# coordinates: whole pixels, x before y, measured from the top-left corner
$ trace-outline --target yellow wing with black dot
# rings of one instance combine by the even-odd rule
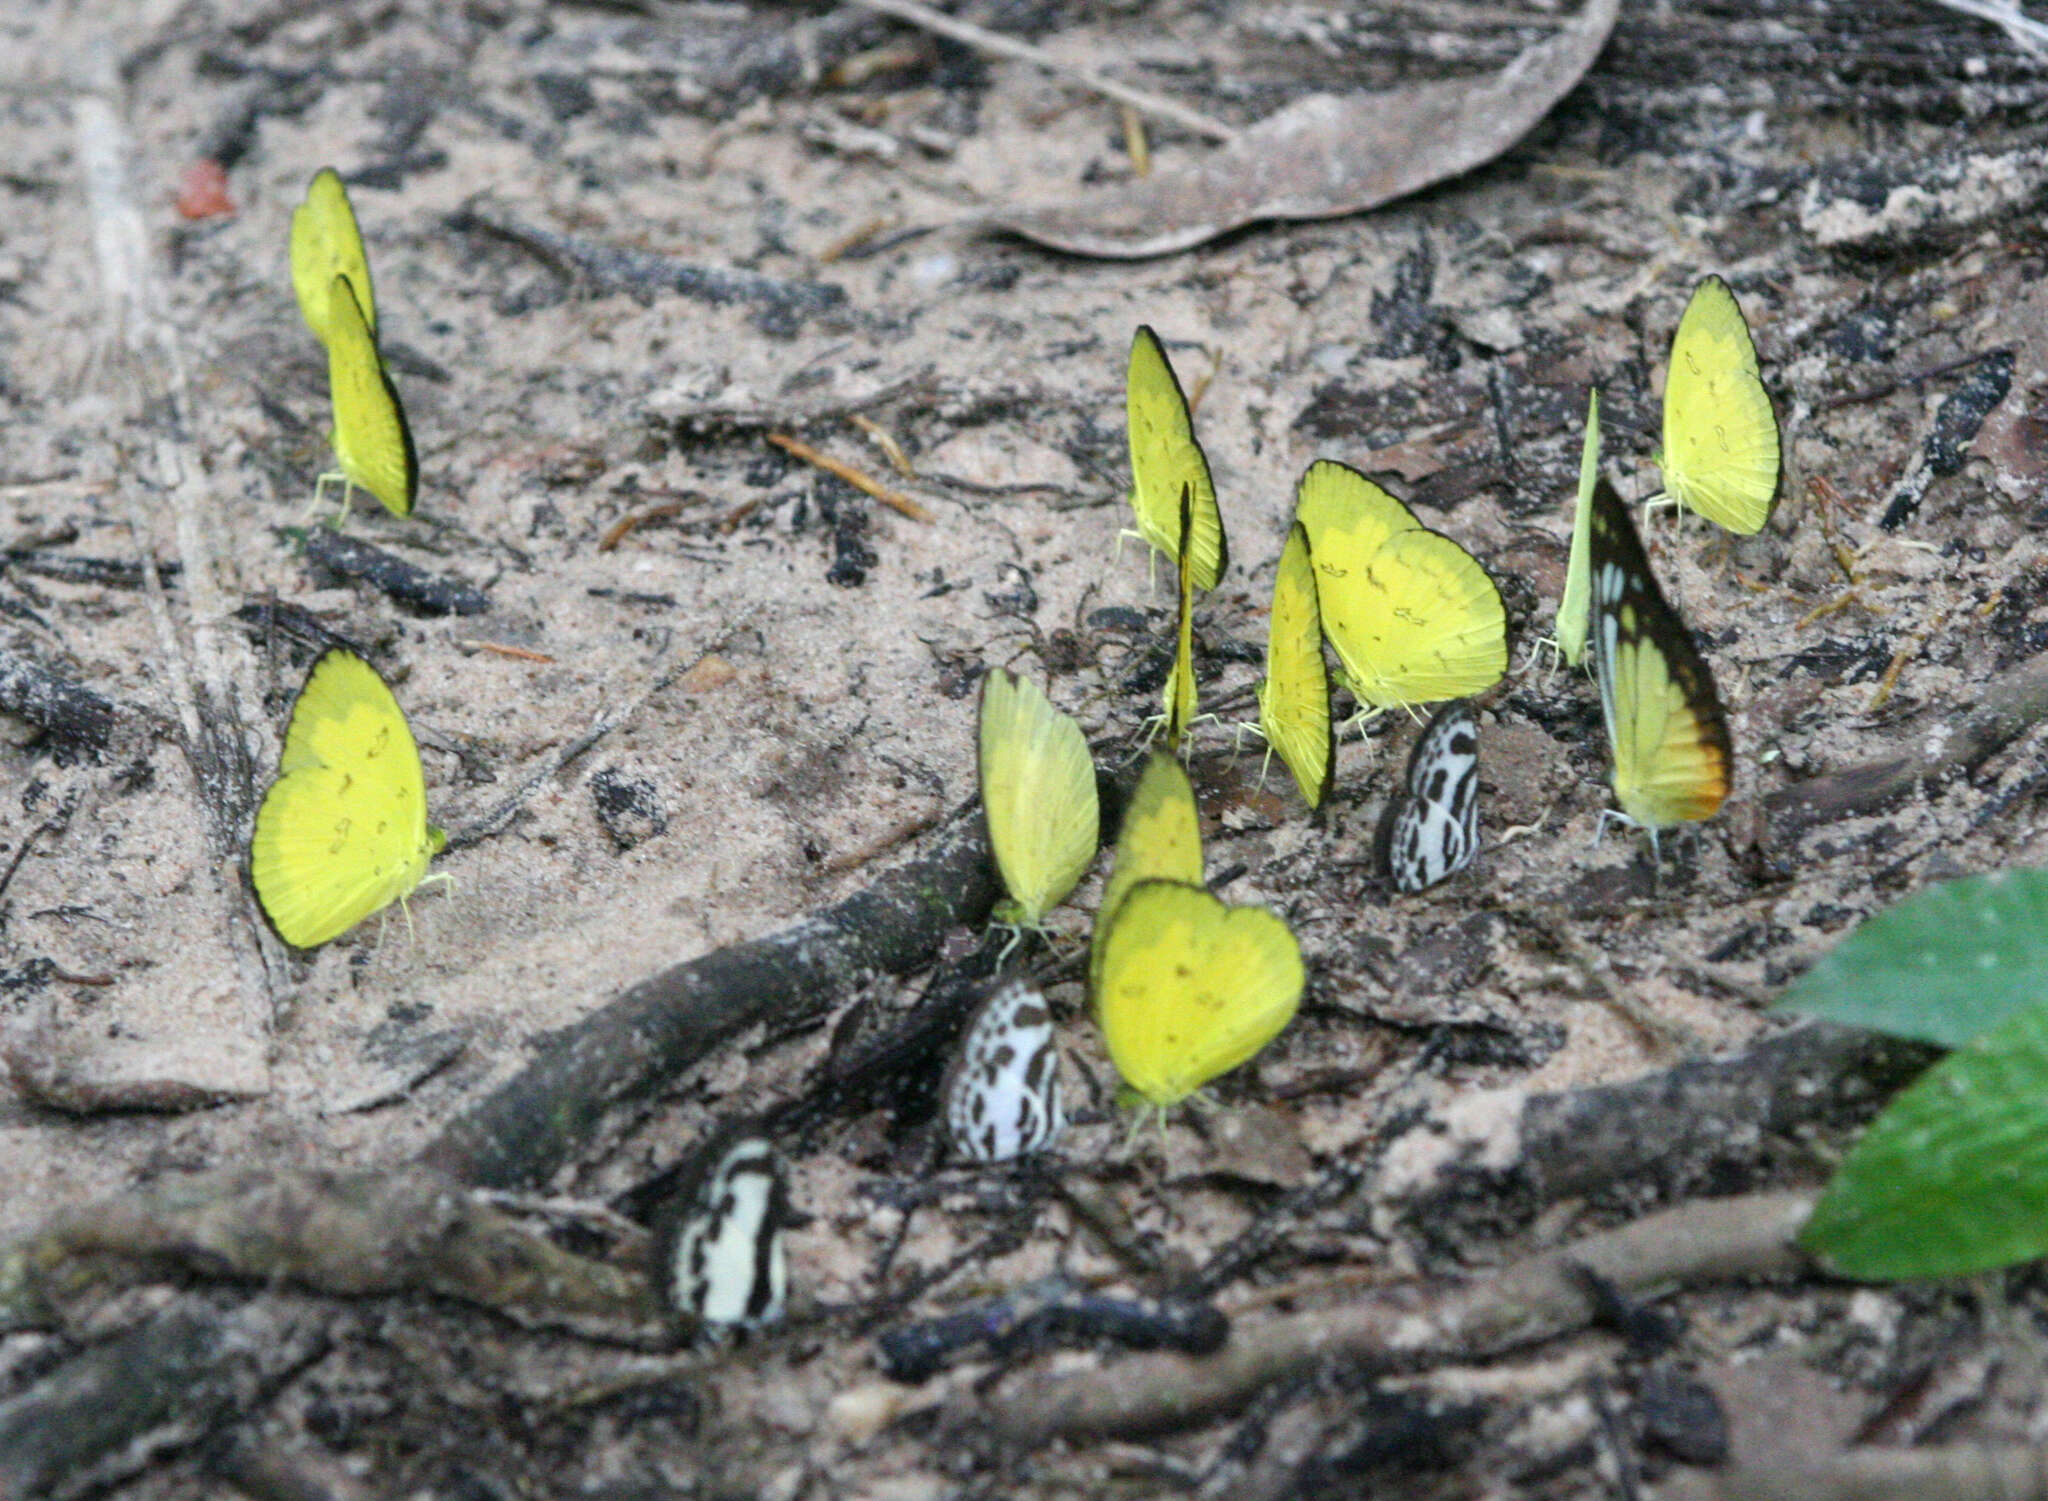
[[[265,912],[284,941],[309,949],[332,939],[421,884],[432,856],[445,847],[445,835],[427,822],[423,770],[416,741],[390,689],[367,661],[344,649],[335,649],[317,661],[293,707],[277,774],[257,813],[250,849],[250,878]]]

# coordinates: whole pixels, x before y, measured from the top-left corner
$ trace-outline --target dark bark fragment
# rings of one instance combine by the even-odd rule
[[[33,660],[15,652],[0,650],[0,710],[26,720],[44,732],[61,760],[84,754],[96,760],[107,749],[114,731],[117,717],[114,703],[91,690],[55,674]]]
[[[259,1298],[225,1314],[194,1299],[108,1341],[91,1345],[42,1382],[0,1406],[0,1496],[66,1498],[89,1495],[143,1470],[155,1456],[189,1446],[262,1406],[279,1386],[322,1348],[325,1322],[277,1298]]]
[[[310,561],[337,574],[365,581],[397,602],[431,615],[476,615],[490,610],[489,596],[480,589],[459,577],[434,575],[374,545],[321,526],[309,527],[304,534],[304,553]]]
[[[535,1061],[446,1129],[423,1153],[424,1162],[469,1183],[504,1188],[538,1186],[587,1151],[615,1112],[640,1109],[679,1073],[746,1028],[770,1020],[784,1027],[822,1014],[861,979],[875,972],[905,973],[928,961],[949,929],[983,920],[994,903],[997,882],[978,805],[944,832],[930,855],[884,875],[874,886],[767,938],[738,943],[677,965],[638,984],[592,1015],[542,1041]]]

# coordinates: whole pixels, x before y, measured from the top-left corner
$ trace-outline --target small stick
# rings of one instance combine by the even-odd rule
[[[1169,99],[1126,86],[1090,70],[1062,63],[1033,46],[946,15],[913,0],[853,0],[862,8],[884,14],[991,54],[1029,63],[1152,117],[1177,124],[1202,137],[1227,145],[1239,133],[1232,127]]]
[[[877,216],[854,228],[833,241],[817,253],[814,258],[819,265],[828,265],[834,263],[891,227],[894,221],[885,217]]]
[[[872,419],[858,413],[849,414],[848,421],[866,435],[881,449],[902,478],[916,479],[916,472],[907,455],[892,434]]]
[[[1148,138],[1141,114],[1129,105],[1124,105],[1120,112],[1127,153],[1130,158],[1134,175],[1140,179],[1150,176],[1152,166]]]
[[[512,659],[539,664],[554,664],[556,659],[540,652],[520,647],[478,639],[459,639],[455,643],[459,648],[488,652]]]
[[[1921,651],[1941,622],[1938,616],[1896,652],[1866,708],[1866,713],[1873,713],[1889,700],[1906,663]]]
[[[683,508],[680,501],[669,501],[623,517],[606,531],[599,544],[598,551],[605,552],[615,550],[622,540],[641,525],[654,520],[671,518],[680,514]]]
[[[851,467],[829,457],[797,439],[784,434],[771,432],[767,436],[769,442],[798,458],[832,474],[909,518],[920,522],[931,523],[936,519],[931,512],[916,501],[884,486]]]
[[[4,894],[31,850],[37,838],[53,825],[46,823],[37,825],[24,835],[13,857],[0,877],[0,894]]]
[[[724,515],[717,524],[717,530],[722,534],[729,534],[761,506],[761,499],[757,497],[743,502]]]

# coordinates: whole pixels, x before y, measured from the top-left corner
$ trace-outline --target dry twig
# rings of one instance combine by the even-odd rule
[[[770,443],[797,458],[828,472],[913,520],[930,523],[936,519],[929,510],[913,499],[890,489],[857,470],[824,454],[795,438],[784,434],[771,432],[767,436]]]
[[[1238,134],[1234,128],[1169,99],[1124,85],[1095,72],[1060,62],[1034,46],[985,29],[910,0],[853,0],[853,4],[952,39],[988,54],[1026,62],[1157,119],[1176,124],[1204,138],[1221,143],[1231,142]]]
[[[1917,728],[1912,749],[1780,789],[1763,800],[1772,834],[1787,841],[1816,826],[1882,809],[1923,782],[1973,768],[2048,715],[2048,654],[2039,654],[1986,683],[1974,706],[1959,717],[1944,712]]]
[[[958,1425],[994,1432],[1023,1447],[1090,1435],[1134,1435],[1183,1427],[1239,1406],[1261,1389],[1333,1362],[1376,1369],[1406,1369],[1436,1361],[1484,1359],[1586,1326],[1595,1314],[1587,1271],[1626,1297],[1652,1296],[1691,1283],[1790,1274],[1805,1265],[1792,1240],[1812,1209],[1810,1194],[1768,1193],[1688,1204],[1529,1258],[1468,1282],[1382,1289],[1348,1303],[1235,1326],[1228,1346],[1211,1358],[1153,1355],[1122,1361],[1058,1382],[1035,1370],[1025,1382],[1010,1381],[990,1403],[964,1397],[950,1414]]]

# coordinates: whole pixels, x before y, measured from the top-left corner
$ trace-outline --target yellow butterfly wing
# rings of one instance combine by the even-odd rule
[[[1098,973],[1101,950],[1116,912],[1130,889],[1140,881],[1160,878],[1200,886],[1203,877],[1202,852],[1197,805],[1187,773],[1177,758],[1156,752],[1149,757],[1124,811],[1112,869],[1103,891],[1092,934],[1090,964],[1091,982]]]
[[[368,662],[338,648],[320,657],[294,705],[276,778],[258,810],[250,847],[250,878],[265,912],[283,940],[302,949],[324,944],[419,885],[433,855],[445,846],[445,835],[427,822],[423,773],[416,741],[391,691]]]
[[[339,274],[348,277],[373,340],[377,332],[377,312],[364,244],[345,188],[333,168],[323,168],[311,179],[304,199],[293,211],[290,240],[291,271],[296,295],[305,322],[323,344],[331,343],[333,278]]]
[[[1080,724],[1054,707],[1037,685],[998,668],[984,679],[979,726],[979,775],[992,852],[1012,901],[1002,918],[1030,928],[1040,925],[1046,912],[1069,894],[1095,856],[1099,838],[1099,810],[1094,766]]]
[[[1193,580],[1194,554],[1191,544],[1191,493],[1183,489],[1179,510],[1181,520],[1180,541],[1177,551],[1177,621],[1175,655],[1164,689],[1164,734],[1167,750],[1176,752],[1198,709],[1198,696],[1192,658],[1193,644],[1192,617],[1195,589]]]
[[[1385,542],[1401,532],[1423,529],[1409,508],[1360,472],[1334,460],[1318,460],[1310,465],[1297,485],[1296,518],[1305,530],[1309,547],[1319,561],[1327,553],[1342,552],[1347,569],[1353,560],[1368,560]]]
[[[1228,566],[1227,541],[1208,463],[1194,432],[1188,404],[1157,335],[1142,324],[1134,335],[1127,373],[1127,419],[1134,486],[1132,498],[1139,533],[1150,546],[1176,562],[1180,552],[1180,511],[1183,489],[1189,494],[1193,531],[1194,585],[1197,590],[1213,590]]]
[[[1305,527],[1298,521],[1292,526],[1279,562],[1270,617],[1266,676],[1258,690],[1261,730],[1269,745],[1281,755],[1309,807],[1317,808],[1331,785],[1335,759],[1335,742],[1314,565]]]
[[[1507,667],[1505,615],[1497,588],[1478,561],[1451,539],[1424,527],[1402,503],[1362,475],[1332,460],[1312,464],[1297,488],[1297,516],[1305,531],[1315,572],[1322,630],[1337,654],[1346,682],[1362,703],[1378,707],[1408,706],[1473,695],[1497,682]]]
[[[1147,879],[1132,886],[1115,913],[1103,948],[1097,981],[1096,1010],[1112,1060],[1130,1088],[1156,1106],[1169,1106],[1251,1058],[1273,1040],[1294,1016],[1306,981],[1296,938],[1281,917],[1262,907],[1229,907],[1198,885]]]
[[[1586,645],[1590,583],[1589,542],[1593,492],[1598,476],[1600,444],[1599,415],[1599,394],[1597,388],[1590,393],[1587,426],[1582,447],[1582,457],[1565,584],[1558,608],[1555,630],[1560,653],[1568,664],[1576,668],[1583,659]]]
[[[342,469],[349,481],[369,491],[395,515],[409,517],[415,505],[418,482],[417,455],[405,414],[347,277],[338,275],[332,279],[329,368],[334,421],[333,444]]]
[[[1732,749],[1724,713],[1710,673],[1684,624],[1666,601],[1649,566],[1626,505],[1603,480],[1596,486],[1590,544],[1592,581],[1592,635],[1603,713],[1614,757],[1613,787],[1622,811],[1636,823],[1651,830],[1713,816],[1731,789]]]
[[[1780,473],[1780,435],[1770,401],[1761,380],[1755,349],[1748,326],[1730,289],[1718,276],[1709,276],[1695,289],[1674,336],[1664,399],[1663,445],[1659,460],[1667,493],[1678,502],[1733,532],[1750,535],[1760,530],[1771,515]]]

